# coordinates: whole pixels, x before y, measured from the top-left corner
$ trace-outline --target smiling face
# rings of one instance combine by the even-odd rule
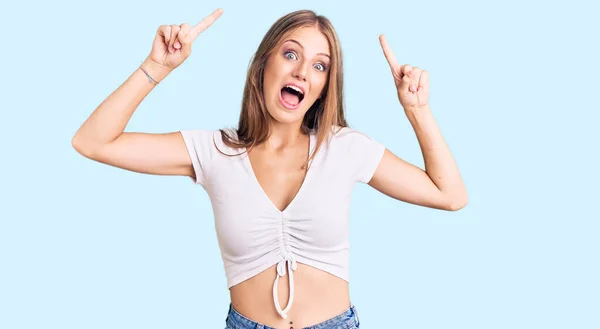
[[[330,60],[330,46],[328,40],[318,28],[313,26],[300,28],[281,40],[282,41],[268,58],[264,72],[264,79],[263,83],[264,97],[267,109],[273,119],[278,122],[286,124],[301,123],[306,113],[321,94],[328,80]]]

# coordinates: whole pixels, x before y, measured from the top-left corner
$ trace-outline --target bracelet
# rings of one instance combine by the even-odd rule
[[[144,69],[143,65],[140,65],[141,70],[145,73],[149,80],[149,82],[153,83],[153,84],[157,85],[160,83],[157,81]]]

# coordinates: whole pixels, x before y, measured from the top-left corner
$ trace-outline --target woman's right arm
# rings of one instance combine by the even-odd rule
[[[72,140],[73,147],[82,155],[93,160],[120,168],[143,173],[173,175],[192,175],[191,161],[185,147],[181,134],[177,132],[158,134],[135,132],[124,132],[125,127],[138,106],[154,87],[142,70],[138,68],[123,84],[99,105],[78,130]],[[165,69],[147,59],[142,66],[159,82],[170,73]]]
[[[126,125],[141,102],[155,86],[139,67],[123,84],[101,103],[76,132],[72,140],[73,147],[82,155],[96,161],[135,172],[165,175],[182,175],[194,177],[194,173],[191,160],[180,132],[160,133],[124,132]],[[221,15],[222,10],[218,9],[192,28],[189,24],[161,26],[156,35],[151,53],[141,66],[156,80],[160,81],[190,56],[192,43],[200,33],[214,22]]]

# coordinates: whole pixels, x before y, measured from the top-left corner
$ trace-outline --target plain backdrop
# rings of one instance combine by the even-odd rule
[[[431,82],[431,108],[467,185],[471,203],[458,212],[446,212],[398,202],[361,183],[355,187],[351,212],[351,297],[364,328],[478,328],[600,328],[600,285],[598,191],[599,93],[598,6],[591,1],[335,1],[105,1],[12,2],[2,5],[0,67],[0,329],[41,328],[224,328],[229,298],[207,193],[187,177],[166,177],[139,174],[103,165],[80,156],[71,146],[71,137],[91,112],[132,73],[149,53],[156,29],[163,24],[196,23],[219,6],[225,10],[220,19],[196,40],[191,57],[149,94],[133,116],[126,131],[165,132],[187,129],[215,129],[237,125],[248,63],[264,34],[280,16],[298,9],[311,9],[328,17],[337,29],[344,56],[346,108],[349,124],[380,141],[400,157],[423,168],[423,159],[415,135],[398,101],[390,72],[377,38],[381,32],[386,35],[398,61],[429,70]]]

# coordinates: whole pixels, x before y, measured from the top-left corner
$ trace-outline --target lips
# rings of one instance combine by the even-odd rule
[[[294,110],[298,108],[302,102],[302,100],[299,101],[295,104],[289,102],[284,99],[283,93],[283,89],[281,90],[279,94],[279,100],[282,105],[287,109],[292,110]]]
[[[286,83],[280,90],[280,101],[283,106],[288,109],[296,109],[300,105],[303,100],[305,96],[305,89],[302,87],[294,83]]]

